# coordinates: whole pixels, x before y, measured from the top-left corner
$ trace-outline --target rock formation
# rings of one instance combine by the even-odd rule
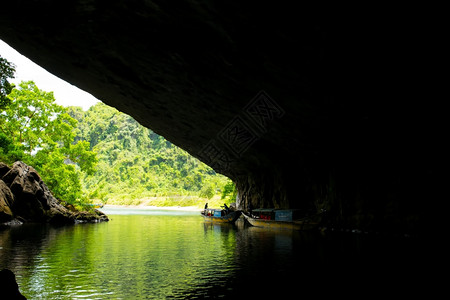
[[[16,281],[15,275],[11,270],[7,269],[2,269],[0,272],[0,281],[1,287],[0,292],[2,299],[15,300],[26,300],[26,296],[25,298],[20,292],[18,285]]]
[[[75,212],[71,211],[61,204],[59,200],[55,198],[40,177],[36,170],[22,162],[16,161],[11,168],[0,162],[0,224],[4,223],[19,222],[39,222],[62,223],[89,222],[108,221],[108,217],[98,210],[92,213],[84,212]]]
[[[408,33],[406,27],[399,28],[380,12],[368,7],[358,20],[353,17],[360,14],[334,12],[333,19],[321,10],[316,16],[310,8],[293,3],[230,1],[140,1],[49,0],[45,1],[6,1],[0,13],[0,38],[25,55],[54,74],[92,94],[106,103],[132,116],[141,123],[234,180],[238,188],[238,206],[245,209],[250,201],[254,207],[327,208],[330,226],[374,230],[394,228],[400,232],[422,228],[422,199],[436,198],[434,186],[438,172],[433,153],[438,139],[434,139],[435,120],[429,101],[415,101],[404,93],[409,90],[417,91],[418,86],[405,85],[407,73],[414,74],[413,66],[418,57],[410,51],[416,47],[402,48],[413,34],[415,46],[417,30]]]

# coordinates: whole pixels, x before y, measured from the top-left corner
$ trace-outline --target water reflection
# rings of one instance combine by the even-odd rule
[[[60,227],[29,225],[0,229],[0,268],[9,268],[16,273],[21,292],[30,299],[74,299],[78,298],[99,299],[162,299],[166,298],[183,299],[210,297],[242,298],[244,294],[267,299],[270,295],[278,298],[312,292],[320,293],[320,297],[336,295],[357,296],[364,298],[361,293],[379,294],[396,287],[401,291],[397,278],[408,279],[410,283],[416,282],[417,252],[411,242],[351,234],[321,234],[317,232],[280,231],[238,225],[204,223],[198,214],[174,212],[136,214],[128,211],[127,215],[112,215],[110,223],[82,224]]]

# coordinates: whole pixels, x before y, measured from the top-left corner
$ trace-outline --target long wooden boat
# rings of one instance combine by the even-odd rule
[[[276,229],[306,230],[316,229],[319,225],[320,218],[317,217],[317,215],[308,217],[304,217],[299,219],[291,219],[290,217],[286,217],[286,214],[289,215],[289,211],[285,210],[280,210],[276,212],[278,212],[281,217],[274,219],[271,218],[270,215],[262,213],[257,216],[253,215],[251,216],[245,213],[242,214],[247,222],[251,225],[257,227],[266,227]],[[266,210],[259,210],[269,212],[273,214],[277,211],[268,209]]]
[[[228,211],[221,209],[206,209],[201,212],[201,214],[206,222],[223,223],[233,223],[240,217],[241,213],[241,211]]]

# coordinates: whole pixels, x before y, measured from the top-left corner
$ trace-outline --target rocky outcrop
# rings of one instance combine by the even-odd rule
[[[7,269],[2,269],[0,272],[0,282],[2,299],[17,300],[26,300],[26,297],[21,294],[16,280],[15,275],[11,270]]]
[[[11,221],[13,218],[13,214],[10,208],[10,207],[13,203],[14,198],[10,190],[6,184],[1,180],[0,181],[0,223]]]
[[[430,96],[431,89],[418,80],[424,72],[418,72],[418,59],[427,56],[410,45],[420,44],[420,34],[429,40],[428,32],[411,20],[400,20],[405,14],[365,9],[362,18],[358,14],[324,13],[322,7],[317,15],[309,8],[295,2],[207,1],[180,0],[170,4],[166,1],[123,0],[111,1],[78,0],[70,1],[5,1],[0,12],[0,38],[20,52],[57,76],[87,91],[104,102],[132,116],[141,123],[235,181],[239,191],[238,206],[294,208],[326,207],[331,226],[377,230],[381,228],[407,230],[429,223],[422,208],[431,207],[432,199],[442,199],[435,188],[440,185],[440,167],[445,159],[435,155],[444,135],[438,130],[443,127],[436,103],[440,97]]]
[[[72,211],[62,205],[60,201],[54,197],[37,172],[33,167],[29,166],[19,161],[14,163],[11,168],[0,162],[0,223],[6,223],[14,220],[22,222],[41,222],[60,223],[91,222],[106,221],[109,219],[101,211],[87,212]]]

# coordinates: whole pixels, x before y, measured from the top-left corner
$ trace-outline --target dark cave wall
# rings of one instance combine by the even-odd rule
[[[327,226],[374,230],[392,228],[399,230],[417,230],[421,223],[420,197],[429,198],[436,172],[434,163],[424,159],[435,144],[424,128],[431,128],[429,116],[422,114],[419,131],[413,114],[404,110],[412,107],[394,93],[387,93],[385,88],[394,82],[389,73],[389,55],[383,44],[390,31],[374,34],[359,21],[355,22],[344,14],[334,18],[291,4],[271,4],[230,1],[226,3],[211,1],[61,1],[8,1],[0,12],[0,38],[37,63],[56,75],[89,92],[106,103],[126,113],[235,181],[239,192],[238,204],[245,209],[249,200],[254,207],[301,208],[308,210],[327,209]],[[388,39],[390,50],[397,46]],[[429,145],[425,151],[416,145]]]

